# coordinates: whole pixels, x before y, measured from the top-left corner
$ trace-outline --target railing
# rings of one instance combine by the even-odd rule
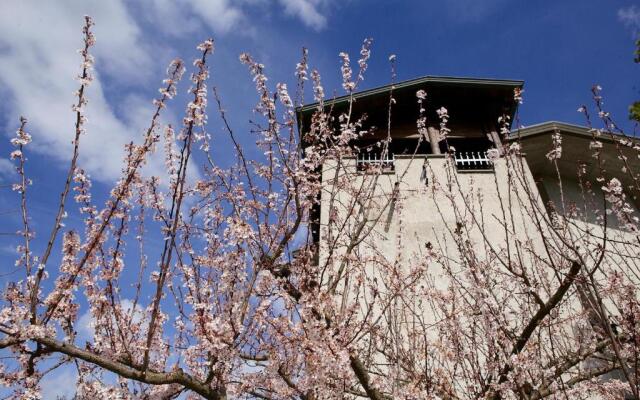
[[[493,169],[493,161],[488,155],[486,151],[479,151],[475,152],[456,152],[454,156],[455,158],[455,163],[458,170],[488,170]]]
[[[358,155],[356,165],[358,171],[375,171],[379,166],[383,172],[393,172],[395,169],[394,154],[387,154],[384,159],[381,154],[372,152],[368,152],[366,153],[362,153]]]

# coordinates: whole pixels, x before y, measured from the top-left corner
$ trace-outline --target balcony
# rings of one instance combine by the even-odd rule
[[[463,152],[455,152],[454,155],[455,164],[458,171],[490,171],[494,169],[493,160],[488,151],[465,151]]]
[[[365,153],[360,153],[357,158],[356,163],[357,171],[367,173],[393,173],[395,170],[395,161],[394,154],[387,153],[384,157],[380,153],[372,152],[367,152]]]

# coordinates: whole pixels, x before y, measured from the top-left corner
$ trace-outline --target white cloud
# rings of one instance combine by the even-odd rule
[[[75,114],[70,110],[78,84],[74,79],[80,69],[80,59],[76,50],[82,46],[83,15],[92,15],[96,23],[94,30],[97,40],[92,52],[96,57],[96,79],[88,89],[87,126],[88,135],[82,137],[79,164],[96,180],[109,183],[119,178],[125,143],[138,142],[151,116],[149,104],[151,99],[135,94],[136,89],[146,89],[160,83],[162,76],[155,61],[160,53],[166,59],[167,45],[158,35],[186,35],[207,28],[214,34],[253,35],[258,27],[248,19],[248,14],[265,13],[265,7],[283,7],[286,14],[299,18],[309,27],[319,30],[327,26],[327,18],[320,12],[333,0],[279,0],[275,2],[264,0],[149,0],[139,3],[122,0],[64,0],[60,2],[42,2],[34,0],[24,0],[3,8],[0,19],[0,92],[8,95],[2,110],[7,112],[8,130],[13,131],[21,114],[30,120],[27,129],[34,137],[32,148],[54,159],[58,168],[66,168],[71,154]],[[146,168],[147,173],[162,175],[164,169],[160,157],[155,157]],[[5,161],[0,166],[0,176],[6,176],[8,169]],[[152,32],[143,31],[143,26]]]
[[[0,158],[0,182],[6,183],[11,182],[17,177],[17,173],[14,164],[8,159],[4,158]]]
[[[84,341],[92,341],[95,326],[94,319],[89,310],[88,310],[80,316],[77,321],[75,328],[81,344],[83,340]]]
[[[147,0],[134,3],[131,5],[140,7],[140,14],[148,21],[158,26],[163,34],[167,34],[171,36],[181,36],[188,33],[192,33],[200,28],[199,21],[192,14],[185,12],[185,6],[178,0]]]
[[[94,333],[95,321],[89,309],[78,318],[75,328],[77,332],[79,342],[88,341],[92,341]],[[122,299],[120,305],[122,312],[127,316],[132,315],[132,324],[137,324],[144,320],[145,314],[144,309],[137,303],[135,307],[135,311],[131,313],[133,306],[133,302],[128,299]]]
[[[327,18],[318,11],[321,0],[279,0],[288,15],[299,17],[304,24],[316,30],[320,30],[326,27],[327,23]]]
[[[226,34],[238,25],[246,23],[246,16],[238,5],[242,5],[246,0],[241,1],[217,0],[146,0],[137,4],[131,4],[134,8],[138,7],[142,16],[160,28],[161,33],[173,36],[180,36],[199,31],[205,30],[218,34]]]
[[[12,256],[17,256],[18,254],[17,249],[15,245],[4,245],[0,246],[0,253],[4,253],[8,254]]]
[[[77,374],[74,366],[70,365],[62,366],[56,371],[45,376],[40,383],[43,397],[44,400],[54,400],[59,398],[72,399],[76,393],[75,389],[75,385],[77,378]]]
[[[10,93],[11,103],[6,109],[15,116],[24,115],[29,119],[28,129],[33,135],[35,149],[66,163],[71,154],[74,118],[71,107],[78,84],[73,78],[79,71],[79,57],[75,51],[82,46],[81,28],[84,14],[93,15],[96,22],[95,31],[97,43],[94,49],[98,69],[97,78],[88,89],[87,124],[88,135],[81,137],[80,165],[91,173],[94,178],[103,181],[114,181],[120,174],[121,162],[124,154],[123,145],[132,140],[139,140],[140,133],[118,118],[106,98],[102,78],[106,78],[116,86],[138,81],[148,73],[152,60],[141,41],[139,28],[128,13],[122,0],[104,2],[97,0],[85,1],[71,0],[65,2],[65,6],[52,2],[21,1],[4,8],[0,17],[0,84]],[[162,172],[161,164],[157,163],[153,171]]]
[[[221,33],[226,33],[241,23],[246,17],[239,7],[231,6],[229,0],[186,0],[186,2],[191,8],[193,14],[198,15],[214,32]]]
[[[181,19],[191,21],[199,17],[214,33],[236,33],[242,34],[253,33],[255,26],[247,19],[246,7],[254,7],[268,6],[269,3],[263,0],[179,0],[171,5],[165,4],[169,0],[149,0],[160,5],[161,12],[166,13],[170,12]],[[279,0],[286,14],[300,19],[304,24],[313,29],[320,30],[326,27],[327,19],[320,11],[321,6],[331,0]],[[191,15],[185,15],[185,7],[190,9]],[[188,7],[180,6],[180,2]]]
[[[631,29],[634,34],[635,35],[640,27],[640,9],[634,5],[627,8],[622,8],[618,10],[618,18],[627,28]]]
[[[249,21],[249,14],[262,14],[274,2],[266,0],[147,0],[143,12],[147,18],[157,24],[170,24],[170,27],[162,31],[174,36],[179,36],[203,30],[203,25],[214,34],[225,34],[230,33],[242,35],[255,35],[257,21]],[[304,24],[313,29],[320,30],[326,27],[327,19],[320,11],[321,7],[333,0],[278,0],[287,15],[299,18]]]

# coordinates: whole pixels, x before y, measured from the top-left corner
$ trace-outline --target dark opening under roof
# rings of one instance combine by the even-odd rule
[[[425,76],[382,86],[354,93],[352,98],[357,99],[373,96],[386,94],[393,88],[394,91],[399,92],[414,88],[418,91],[422,86],[441,85],[466,87],[487,88],[493,87],[500,88],[521,88],[524,84],[524,80],[514,80],[481,78],[458,77],[434,76]],[[343,95],[335,98],[325,100],[325,107],[342,103],[348,102],[351,96],[347,95]],[[319,106],[317,102],[298,107],[298,113],[306,113],[314,110]]]
[[[479,78],[432,76],[426,76],[404,81],[325,100],[323,104],[324,109],[331,109],[335,116],[344,111],[353,99],[353,116],[357,118],[363,114],[367,114],[367,123],[373,126],[386,126],[388,118],[389,97],[392,90],[395,103],[392,107],[392,126],[414,126],[419,115],[416,94],[417,90],[425,90],[427,94],[425,104],[427,120],[435,123],[438,118],[435,110],[441,107],[447,108],[453,124],[464,123],[496,126],[498,117],[505,114],[513,117],[518,104],[514,99],[514,89],[523,87],[524,82],[520,80],[490,79]],[[318,108],[318,102],[302,106],[297,109],[298,125],[299,130],[308,127],[312,116]]]

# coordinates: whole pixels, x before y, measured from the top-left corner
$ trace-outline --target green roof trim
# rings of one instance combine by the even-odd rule
[[[392,88],[395,90],[407,88],[420,85],[427,83],[448,84],[477,87],[510,87],[515,88],[524,86],[524,81],[520,80],[489,79],[479,78],[455,77],[437,76],[426,76],[366,90],[354,93],[351,95],[345,95],[329,100],[325,100],[325,105],[334,105],[347,102],[352,98],[357,99],[383,94],[389,92]],[[297,113],[305,113],[317,108],[318,102],[298,107]]]
[[[584,136],[592,136],[588,127],[557,121],[546,121],[544,122],[519,128],[514,128],[507,137],[507,140],[516,140],[519,138],[524,138],[552,132],[557,129],[563,132]]]
[[[558,130],[563,133],[578,137],[582,137],[590,140],[593,138],[592,129],[584,126],[557,121],[548,121],[521,128],[516,128],[512,130],[505,140],[510,141],[515,141],[541,135],[549,134],[556,130]],[[619,138],[624,138],[631,141],[637,142],[639,138],[626,135],[627,134],[614,133],[614,137]],[[607,133],[598,138],[599,141],[608,142],[613,142],[613,138]]]

